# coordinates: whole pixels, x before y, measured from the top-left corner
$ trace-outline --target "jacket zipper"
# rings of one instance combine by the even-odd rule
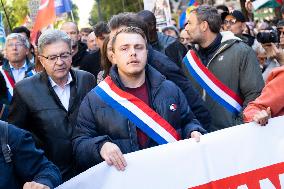
[[[133,138],[131,133],[130,122],[131,121],[127,120],[127,125],[128,127],[130,140],[131,148],[133,148],[134,144],[133,146]],[[132,150],[133,150],[134,149],[132,149]]]
[[[208,70],[209,68],[209,66],[213,59],[218,55],[219,55],[220,52],[224,50],[222,49],[225,49],[228,45],[229,44],[225,44],[225,45],[221,47],[209,61],[206,67]],[[204,88],[202,91],[202,98],[205,102],[206,98],[206,92]]]

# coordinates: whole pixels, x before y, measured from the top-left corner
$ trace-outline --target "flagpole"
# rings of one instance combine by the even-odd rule
[[[7,21],[10,31],[12,31],[12,29],[9,19],[7,15],[7,13],[2,0],[1,1],[1,2],[5,15]]]
[[[71,15],[72,22],[74,22],[74,17],[72,9],[70,13]]]

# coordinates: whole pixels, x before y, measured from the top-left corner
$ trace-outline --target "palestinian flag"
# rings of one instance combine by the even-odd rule
[[[257,0],[253,2],[252,3],[254,10],[257,10],[263,8],[275,8],[281,6],[283,4],[283,0]]]

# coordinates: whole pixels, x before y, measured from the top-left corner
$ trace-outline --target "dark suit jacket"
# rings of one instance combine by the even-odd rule
[[[44,151],[49,160],[59,167],[64,182],[65,181],[76,175],[74,160],[72,156],[72,148],[71,139],[74,126],[75,126],[79,107],[81,102],[87,93],[96,85],[94,76],[87,72],[76,70],[70,70],[73,80],[70,84],[70,94],[69,107],[68,112],[64,107],[50,84],[47,73],[45,71],[41,73],[18,82],[15,87],[8,117],[9,122],[19,127],[27,130],[33,133],[37,143]]]

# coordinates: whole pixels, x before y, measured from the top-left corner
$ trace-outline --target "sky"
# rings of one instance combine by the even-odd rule
[[[74,0],[71,2],[75,3],[78,7],[79,11],[79,19],[80,19],[78,24],[79,26],[79,28],[86,27],[86,26],[90,26],[88,22],[90,21],[88,20],[90,15],[90,12],[92,8],[95,1],[96,0]]]

